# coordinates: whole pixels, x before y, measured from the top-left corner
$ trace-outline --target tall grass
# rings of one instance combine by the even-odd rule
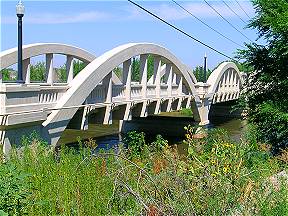
[[[221,215],[287,215],[288,209],[287,180],[276,177],[277,181],[276,185],[271,183],[270,178],[281,171],[287,171],[287,164],[271,156],[269,152],[261,150],[257,144],[251,145],[245,140],[240,143],[233,143],[224,131],[214,130],[208,133],[208,137],[201,139],[193,139],[193,130],[187,129],[186,142],[188,146],[188,155],[179,155],[176,148],[167,145],[166,141],[159,135],[152,145],[143,144],[141,149],[137,149],[137,154],[133,153],[138,137],[143,143],[143,135],[139,136],[133,132],[128,135],[128,149],[121,147],[119,152],[112,151],[93,154],[92,147],[95,143],[85,143],[79,150],[63,147],[57,152],[52,151],[39,140],[29,140],[22,149],[13,149],[9,160],[1,163],[0,176],[0,210],[11,215],[118,215]],[[133,141],[129,146],[129,140]]]

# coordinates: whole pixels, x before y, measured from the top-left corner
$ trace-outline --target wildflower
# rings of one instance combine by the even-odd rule
[[[186,138],[189,139],[191,138],[190,134],[186,134]]]
[[[223,170],[224,173],[227,173],[228,171],[228,167],[224,167]]]
[[[211,160],[212,165],[213,164],[216,164],[216,161],[215,160]]]

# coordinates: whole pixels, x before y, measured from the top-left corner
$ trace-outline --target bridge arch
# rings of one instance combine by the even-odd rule
[[[28,66],[30,63],[30,58],[35,57],[40,55],[44,55],[49,56],[50,62],[53,58],[53,54],[59,54],[67,56],[67,60],[66,65],[69,60],[71,66],[71,61],[75,58],[80,60],[87,64],[93,61],[96,57],[95,55],[85,50],[78,47],[65,44],[55,43],[33,43],[35,44],[23,45],[23,68],[24,76],[27,74]],[[18,62],[17,55],[18,50],[17,48],[18,47],[6,50],[0,53],[0,70],[4,69]],[[121,82],[115,74],[113,74],[113,82],[120,84]],[[48,63],[46,57],[46,65]],[[28,79],[30,83],[30,78],[28,78]],[[53,69],[53,64],[52,67]]]
[[[223,62],[212,72],[207,81],[207,84],[210,85],[208,91],[208,93],[213,94],[213,99],[212,103],[216,103],[223,102],[231,100],[234,100],[239,98],[240,90],[242,88],[243,82],[242,76],[238,68],[235,63],[231,62]]]
[[[149,43],[130,43],[115,48],[105,53],[94,60],[82,70],[80,74],[73,79],[69,84],[69,88],[56,105],[54,111],[48,116],[46,121],[43,122],[43,126],[47,136],[51,138],[51,143],[56,144],[60,135],[65,129],[68,123],[72,118],[78,109],[76,108],[64,110],[60,108],[77,106],[83,104],[89,95],[102,80],[117,66],[137,55],[153,54],[154,56],[158,56],[164,62],[172,65],[175,73],[183,77],[183,85],[185,85],[191,96],[193,96],[196,103],[200,101],[194,86],[194,81],[189,74],[190,69],[179,61],[173,54],[163,47]],[[199,113],[195,113],[196,116]]]

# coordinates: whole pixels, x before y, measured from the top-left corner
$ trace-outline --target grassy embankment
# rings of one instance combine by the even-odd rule
[[[152,143],[147,146],[143,133],[130,132],[124,141],[129,145],[128,149],[122,148],[117,154],[113,151],[93,155],[92,150],[96,145],[92,140],[82,144],[83,148],[79,150],[62,148],[57,154],[49,149],[45,144],[34,137],[26,138],[23,142],[24,147],[20,150],[14,149],[6,162],[0,162],[0,214],[19,215],[27,214],[32,215],[138,215],[142,213],[150,215],[284,215],[288,213],[288,197],[287,180],[272,176],[282,171],[287,171],[287,152],[280,157],[272,157],[266,145],[256,143],[253,134],[248,134],[246,139],[234,144],[223,130],[213,130],[209,132],[207,137],[202,139],[193,139],[194,129],[188,127],[185,142],[189,145],[187,156],[178,154],[174,147],[168,146],[166,141],[160,136]]]

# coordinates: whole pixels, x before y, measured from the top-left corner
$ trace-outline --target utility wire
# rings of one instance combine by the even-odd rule
[[[249,19],[251,19],[251,18],[241,5],[237,0],[235,0],[236,2],[239,6]]]
[[[210,4],[205,0],[203,1],[213,10],[225,21],[232,27],[237,31],[243,36],[250,41],[253,42],[252,40],[251,40],[245,35],[240,31],[231,23],[224,17]]]
[[[209,28],[223,37],[233,43],[242,48],[246,48],[245,47],[234,41],[223,34],[206,23],[199,18],[195,15],[193,14],[181,5],[174,0],[172,0],[173,2],[189,14],[195,18],[200,22]]]
[[[227,3],[223,0],[221,1],[229,8],[230,12],[231,11],[240,19],[241,19],[242,22],[246,24],[248,23],[240,17],[242,16],[239,16]]]
[[[173,25],[163,19],[155,14],[146,9],[140,5],[136,3],[131,0],[129,0],[127,1],[133,4],[146,12],[159,20],[176,30],[180,32],[186,36],[192,39],[206,47],[216,52],[221,55],[234,61],[236,61],[235,59],[214,48],[209,45],[208,45],[194,37],[190,35],[184,31]]]

